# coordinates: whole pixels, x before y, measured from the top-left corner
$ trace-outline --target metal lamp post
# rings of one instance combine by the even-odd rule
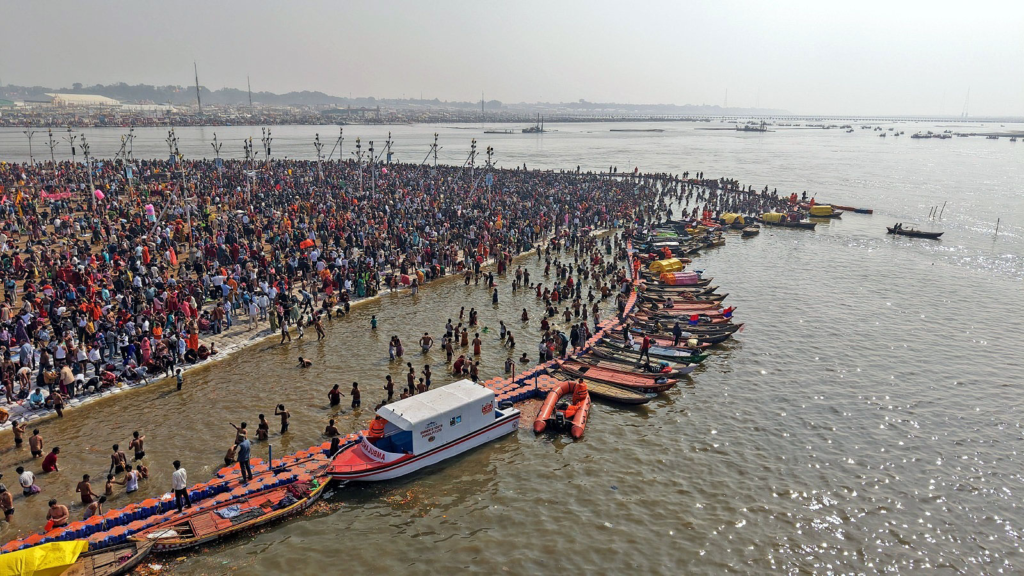
[[[356,139],[356,151],[355,155],[357,158],[359,174],[359,191],[360,197],[362,194],[363,187],[362,178],[362,155],[363,153],[361,149],[361,140],[358,136]]]
[[[75,145],[75,140],[79,137],[73,134],[73,129],[68,125],[67,130],[68,136],[63,139],[68,142],[70,146],[72,155],[72,163],[75,163],[76,150]]]
[[[273,139],[271,136],[271,128],[262,128],[263,136],[261,139],[263,146],[265,154],[265,164],[269,166],[271,155],[271,143]]]
[[[369,154],[369,158],[371,175],[371,194],[375,194],[375,173],[376,175],[375,166],[376,162],[375,162],[373,141],[370,141],[368,150]]]
[[[55,157],[54,152],[56,147],[58,143],[53,137],[52,129],[48,129],[48,140],[47,144],[50,150],[51,154],[51,165],[55,165]]]
[[[217,136],[214,131],[213,137],[213,141],[211,145],[215,152],[216,159],[215,162],[218,173],[218,182],[220,186],[222,183],[222,163],[220,157],[220,151],[223,145],[223,143],[218,142]]]
[[[469,161],[470,168],[471,174],[471,180],[475,175],[475,159],[477,154],[476,150],[477,146],[477,142],[475,138],[471,142],[471,151]]]
[[[89,191],[91,194],[94,189],[93,176],[91,168],[90,155],[90,146],[87,142],[84,133],[82,137],[81,145],[86,163],[87,171],[89,175],[89,179],[90,187]]]
[[[316,133],[314,141],[314,146],[316,150],[317,154],[318,167],[319,173],[319,179],[322,184],[323,180],[323,165],[322,150],[324,145],[320,141],[318,132]]]
[[[34,159],[32,147],[32,138],[36,132],[32,130],[26,130],[22,132],[28,137],[30,156],[30,164],[34,167]]]

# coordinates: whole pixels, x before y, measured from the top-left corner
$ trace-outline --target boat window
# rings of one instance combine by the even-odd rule
[[[412,453],[412,433],[404,430],[384,437],[377,441],[376,446],[382,450],[395,453]]]
[[[460,423],[461,423],[461,415],[451,418],[450,422],[450,426],[454,426]]]

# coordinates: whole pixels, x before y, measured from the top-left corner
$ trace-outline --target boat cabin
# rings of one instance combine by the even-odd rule
[[[421,454],[458,440],[493,423],[500,413],[495,406],[493,391],[467,379],[448,384],[384,406],[376,413],[386,421],[383,437],[374,442],[375,447],[386,452],[401,454]]]

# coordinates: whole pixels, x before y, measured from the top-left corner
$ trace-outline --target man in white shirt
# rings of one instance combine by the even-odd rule
[[[172,464],[175,470],[172,474],[172,487],[175,497],[176,504],[178,512],[182,512],[183,507],[192,507],[187,488],[187,472],[181,465],[180,461],[176,460]]]
[[[16,471],[19,473],[19,483],[22,487],[24,496],[29,496],[37,492],[32,488],[35,484],[35,478],[33,473],[19,466]]]

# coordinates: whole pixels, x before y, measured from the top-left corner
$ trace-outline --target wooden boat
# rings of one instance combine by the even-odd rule
[[[759,234],[760,230],[759,226],[755,225],[751,225],[753,226],[748,226],[743,228],[741,232],[742,237],[751,237],[755,236]]]
[[[858,208],[847,206],[832,204],[833,208],[856,213],[863,214],[873,214],[873,209]]]
[[[673,365],[665,361],[656,365],[652,364],[648,366],[637,366],[636,359],[611,359],[592,356],[581,356],[576,359],[582,363],[598,367],[611,369],[634,374],[650,376],[658,376],[668,378],[678,378],[692,372],[698,366],[695,364]]]
[[[673,321],[687,321],[692,315],[698,315],[700,323],[727,323],[728,320],[719,309],[685,310],[668,309],[652,310],[641,308],[634,313],[637,318],[659,319]]]
[[[653,346],[650,351],[650,357],[668,360],[675,362],[700,363],[707,358],[708,354],[704,353],[696,354],[691,354],[686,350]],[[640,343],[631,348],[608,341],[602,341],[601,346],[617,351],[621,351],[636,354],[639,359],[639,351]]]
[[[676,384],[677,380],[661,377],[654,374],[647,375],[639,374],[603,367],[598,367],[572,360],[567,360],[557,363],[560,370],[576,378],[583,377],[598,381],[617,385],[645,392],[662,392],[671,388]]]
[[[775,223],[762,220],[761,223],[770,226],[801,229],[810,230],[814,230],[818,222],[808,221],[786,221]]]
[[[730,293],[721,294],[713,293],[703,294],[705,293],[682,292],[671,294],[640,292],[640,298],[644,301],[659,302],[664,302],[668,298],[672,298],[674,302],[686,304],[693,303],[722,302]]]
[[[695,296],[702,295],[707,296],[715,293],[719,287],[717,286],[699,287],[695,288],[680,286],[671,286],[658,283],[649,283],[642,285],[641,293],[645,294],[658,295],[673,296],[677,294],[690,294]]]
[[[744,325],[744,323],[736,324],[721,324],[692,326],[684,325],[681,321],[681,327],[683,327],[685,332],[694,335],[698,337],[725,334],[732,334],[740,330]],[[631,324],[639,326],[642,325],[649,325],[653,323],[654,319],[639,318],[634,320]],[[665,327],[668,321],[664,321],[661,326]]]
[[[689,311],[702,312],[716,310],[720,308],[720,301],[714,301],[697,302],[689,301],[677,301],[673,298],[673,306],[670,308],[659,305],[655,303],[642,303],[640,306],[641,309],[654,312],[665,311],[673,311],[680,312]]]
[[[709,348],[712,344],[698,344],[696,351],[682,346],[673,346],[673,337],[665,336],[650,335],[653,345],[668,348],[675,348],[691,350],[691,353],[702,353],[705,349]],[[624,345],[624,340],[621,338],[619,333],[613,332],[606,335],[605,339],[610,342],[613,342],[619,345]],[[638,341],[641,339],[635,339]]]
[[[570,428],[570,434],[576,440],[583,436],[588,418],[591,401],[587,385],[576,381],[565,381],[550,390],[534,423],[534,432],[539,434],[549,429],[559,429]],[[562,397],[570,394],[573,398],[571,405],[560,410],[558,404]]]
[[[932,239],[939,239],[945,232],[927,232],[914,229],[905,229],[893,227],[887,227],[888,234],[891,234],[910,237]]]
[[[584,378],[583,380],[587,383],[589,393],[592,398],[598,398],[612,402],[623,404],[637,405],[649,402],[657,394],[640,392],[631,389]],[[566,380],[571,377],[563,373],[556,373],[554,377],[561,380]]]
[[[729,294],[716,294],[712,296],[700,296],[694,297],[686,293],[679,296],[675,295],[670,295],[654,294],[646,295],[641,293],[638,300],[643,303],[653,303],[662,307],[667,302],[668,298],[672,298],[674,304],[688,304],[715,303],[720,305]]]
[[[144,541],[142,542],[130,542],[104,549],[82,554],[76,563],[63,573],[64,576],[116,576],[130,573],[136,567],[147,557],[154,545],[154,541]]]
[[[652,324],[646,323],[631,325],[630,332],[641,336],[645,334],[656,336],[660,339],[674,341],[674,338],[671,333],[671,326],[666,326],[663,322],[659,328]],[[732,337],[732,333],[720,332],[722,333],[691,333],[687,332],[685,327],[681,324],[684,331],[681,338],[683,340],[687,340],[691,338],[696,338],[703,348],[724,342]]]
[[[322,494],[330,479],[325,473],[326,463],[317,463],[317,469],[298,473],[295,481],[282,486],[229,500],[214,506],[185,514],[162,524],[140,531],[130,538],[134,542],[152,542],[154,552],[179,551],[222,539],[259,526],[297,514],[312,505]],[[238,512],[232,517],[223,517]]]
[[[607,359],[629,364],[635,366],[638,359],[638,355],[635,351],[621,350],[617,350],[610,348],[596,346],[588,351],[592,357]],[[676,364],[669,360],[662,360],[670,363],[669,365],[673,367],[681,366],[681,364]]]

